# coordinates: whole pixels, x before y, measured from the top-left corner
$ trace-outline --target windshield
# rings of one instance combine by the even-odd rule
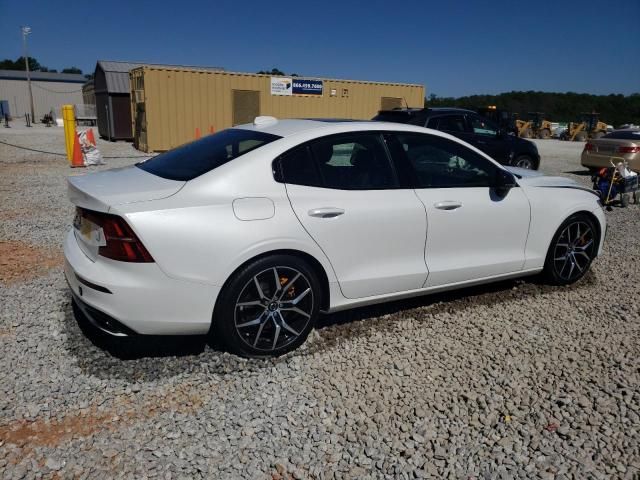
[[[227,129],[173,149],[136,165],[140,169],[163,178],[172,180],[185,181],[191,180],[251,151],[280,138],[279,136],[251,130],[237,129]]]

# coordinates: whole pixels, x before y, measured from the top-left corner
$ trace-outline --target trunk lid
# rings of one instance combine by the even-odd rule
[[[71,202],[76,205],[91,210],[107,212],[114,206],[161,199],[174,195],[184,186],[186,182],[166,179],[146,172],[134,166],[125,167],[82,175],[68,177],[68,192]]]

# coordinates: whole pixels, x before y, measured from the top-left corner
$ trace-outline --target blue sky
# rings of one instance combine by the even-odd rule
[[[427,95],[452,96],[520,90],[569,91],[603,94],[640,92],[640,0],[555,2],[528,2],[506,1],[364,1],[318,2],[306,1],[262,2],[215,0],[165,1],[112,0],[99,2],[0,0],[0,58],[15,58],[22,54],[20,25],[30,25],[29,50],[43,65],[58,69],[73,65],[92,73],[97,59],[125,60],[176,64],[221,66],[228,70],[253,72],[274,67],[308,76],[418,83],[426,85]]]

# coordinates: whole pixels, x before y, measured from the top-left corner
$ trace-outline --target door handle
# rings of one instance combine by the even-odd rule
[[[462,207],[462,203],[457,201],[442,201],[434,204],[435,209],[446,210],[455,210]]]
[[[309,210],[308,213],[309,216],[321,218],[334,218],[344,214],[345,210],[340,208],[332,207],[323,207]]]

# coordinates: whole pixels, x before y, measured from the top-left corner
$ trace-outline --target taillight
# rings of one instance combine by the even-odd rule
[[[585,145],[584,150],[589,152],[593,151],[594,146],[593,145],[592,143],[587,142]]]
[[[127,262],[146,263],[154,262],[153,258],[124,219],[120,216],[78,208],[78,213],[80,217],[85,218],[102,228],[106,245],[98,246],[98,254],[110,259]]]
[[[640,153],[640,146],[620,146],[618,150],[619,153]]]

